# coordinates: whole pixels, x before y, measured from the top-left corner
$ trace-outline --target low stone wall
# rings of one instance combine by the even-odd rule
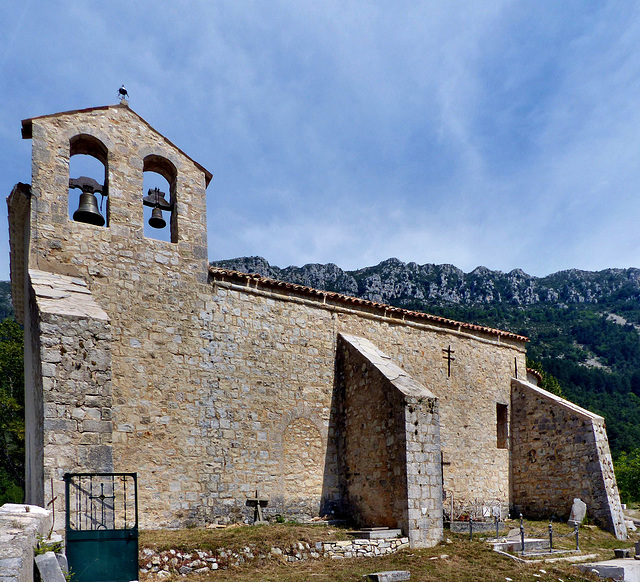
[[[0,582],[34,582],[34,548],[38,540],[38,536],[47,537],[52,525],[51,512],[35,505],[4,504],[0,509]]]
[[[140,572],[153,577],[164,578],[176,573],[185,576],[192,573],[199,574],[219,570],[257,560],[276,560],[290,562],[327,558],[336,559],[371,557],[394,553],[409,546],[409,538],[403,537],[371,540],[362,539],[328,542],[316,542],[313,546],[306,542],[299,542],[287,548],[272,547],[268,553],[260,553],[254,544],[249,544],[237,552],[220,549],[214,551],[195,550],[189,553],[184,553],[174,550],[156,552],[148,548],[141,551],[139,560]]]
[[[370,540],[366,539],[357,539],[350,541],[342,541],[322,543],[323,556],[335,559],[339,559],[355,557],[372,557],[387,554],[394,553],[401,549],[409,546],[409,537],[402,537],[400,538],[374,539]]]

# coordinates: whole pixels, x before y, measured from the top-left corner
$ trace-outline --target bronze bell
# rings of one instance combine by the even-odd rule
[[[82,222],[98,226],[103,226],[105,223],[105,218],[100,214],[96,197],[94,193],[90,192],[84,192],[80,195],[79,208],[73,213],[73,218],[75,221]]]
[[[158,207],[153,208],[151,216],[148,222],[150,226],[157,229],[161,229],[166,226],[166,222],[162,215],[162,210]]]

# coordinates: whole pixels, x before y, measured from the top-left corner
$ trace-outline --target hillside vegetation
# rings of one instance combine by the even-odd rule
[[[7,318],[13,317],[13,308],[11,302],[11,283],[7,281],[0,281],[0,322]]]

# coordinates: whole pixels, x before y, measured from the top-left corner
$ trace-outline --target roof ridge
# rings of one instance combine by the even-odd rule
[[[209,266],[209,274],[214,275],[227,276],[248,282],[252,281],[277,289],[284,289],[318,297],[330,298],[340,302],[370,307],[419,319],[426,319],[434,322],[504,337],[525,342],[529,341],[528,337],[503,330],[488,327],[459,321],[419,311],[410,310],[343,294],[335,292],[322,290],[298,284],[277,280],[253,273],[251,274],[219,267]]]

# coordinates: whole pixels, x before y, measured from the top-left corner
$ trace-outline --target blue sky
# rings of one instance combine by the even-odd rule
[[[131,108],[214,174],[207,196],[210,260],[258,254],[277,266],[332,262],[347,270],[368,266],[390,257],[421,263],[451,263],[468,272],[479,265],[508,272],[516,267],[539,277],[558,270],[640,266],[640,5],[634,2],[386,1],[306,0],[130,2],[6,0],[0,4],[0,189],[6,196],[17,181],[30,182],[30,141],[20,138],[20,120],[60,111],[117,103],[117,88],[124,83],[129,91]],[[8,279],[8,234],[5,205],[0,206],[0,279]]]

